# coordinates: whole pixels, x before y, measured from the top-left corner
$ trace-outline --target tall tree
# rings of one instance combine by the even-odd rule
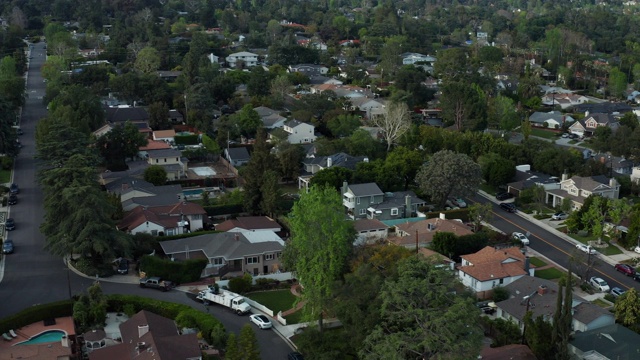
[[[240,329],[240,334],[238,338],[238,350],[240,354],[240,359],[245,360],[260,360],[260,355],[258,343],[253,329],[250,324],[246,324]]]
[[[621,324],[636,332],[640,332],[640,297],[637,290],[631,287],[628,291],[618,298],[614,305],[614,310],[616,322]]]
[[[398,277],[386,280],[379,297],[382,299],[381,314],[381,321],[365,340],[364,347],[359,353],[360,358],[377,359],[467,359],[477,357],[481,349],[482,332],[479,326],[479,311],[474,311],[473,299],[452,293],[451,288],[456,281],[453,275],[445,270],[436,268],[432,263],[419,256],[413,256],[399,262]]]
[[[385,109],[384,113],[372,117],[373,124],[381,128],[382,136],[387,145],[387,151],[389,151],[394,143],[410,128],[411,120],[408,107],[403,103],[392,103]]]
[[[270,152],[269,146],[266,141],[266,135],[262,127],[258,132],[251,157],[250,161],[246,165],[243,170],[243,177],[245,181],[244,187],[244,210],[256,214],[260,213],[261,205],[264,194],[261,190],[265,180],[264,176],[267,171],[276,168],[274,156]]]
[[[296,272],[297,276],[304,285],[304,290],[300,299],[307,302],[303,310],[308,318],[318,318],[320,330],[323,328],[323,311],[328,307],[330,299],[333,293],[333,286],[336,281],[341,279],[346,269],[347,261],[352,249],[355,236],[355,231],[351,222],[347,221],[345,215],[340,194],[334,188],[313,186],[308,193],[302,194],[298,202],[294,206],[289,218],[292,237],[284,252],[286,267]]]
[[[160,66],[161,62],[161,58],[159,52],[155,48],[151,47],[145,47],[139,52],[134,64],[134,68],[142,73],[151,74],[155,73]]]
[[[263,175],[263,183],[261,187],[262,197],[260,204],[260,211],[264,214],[273,217],[278,213],[278,201],[280,198],[280,194],[281,192],[279,184],[279,175],[277,171],[273,170],[267,170]]]
[[[102,156],[105,160],[107,168],[112,171],[120,171],[127,169],[126,159],[133,157],[138,153],[140,147],[147,144],[147,141],[142,133],[139,132],[136,126],[127,121],[124,125],[116,125],[107,133],[103,135],[96,140],[96,146]]]

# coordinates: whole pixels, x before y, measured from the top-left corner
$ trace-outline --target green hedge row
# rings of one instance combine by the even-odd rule
[[[199,144],[198,139],[198,135],[193,134],[195,135],[177,135],[174,137],[174,141],[176,144],[189,145],[197,145]]]
[[[150,277],[157,276],[163,278],[161,279],[169,280],[177,284],[192,282],[199,280],[202,272],[207,264],[207,259],[197,259],[181,261],[176,262],[176,261],[167,260],[154,256],[144,255],[140,262],[140,271],[145,272],[146,276]]]
[[[207,213],[208,216],[216,216],[243,213],[244,209],[242,204],[228,204],[224,205],[217,205],[205,206],[203,207]]]
[[[65,300],[46,304],[33,306],[23,310],[15,314],[0,320],[0,332],[5,333],[12,329],[17,329],[25,326],[31,324],[48,319],[71,316],[73,315],[73,300]]]
[[[129,295],[108,295],[109,311],[123,312],[126,306],[133,306],[136,313],[142,310],[146,310],[171,319],[175,319],[179,326],[196,327],[201,331],[202,338],[212,345],[217,348],[224,348],[226,341],[226,331],[222,323],[212,316],[192,308],[186,305]]]

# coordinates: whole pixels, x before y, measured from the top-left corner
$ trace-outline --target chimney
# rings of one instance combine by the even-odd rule
[[[446,214],[442,213],[441,214],[440,212],[439,217],[441,220],[446,220]]]
[[[412,216],[411,197],[410,195],[406,195],[405,198],[405,217],[410,217]]]
[[[138,333],[140,339],[144,335],[149,332],[149,325],[147,324],[143,325],[138,325]]]
[[[329,168],[333,165],[333,161],[330,155],[328,158],[327,156],[327,168]]]
[[[124,190],[128,189],[128,184],[126,183],[122,183],[122,190]]]
[[[543,295],[547,293],[548,289],[549,288],[545,285],[540,285],[538,288],[537,292],[539,295]]]
[[[239,241],[239,234],[237,233],[236,232],[234,237],[235,241]]]
[[[348,183],[347,181],[343,181],[342,192],[343,194],[347,192],[348,187]]]
[[[144,350],[146,347],[146,343],[144,342],[138,342],[136,347],[140,352],[140,350]]]
[[[611,177],[609,180],[609,186],[612,188],[616,188],[618,184],[617,183],[617,179],[616,181],[615,177]]]
[[[530,259],[529,257],[525,257],[524,266],[524,270],[529,276],[530,266]]]
[[[367,157],[366,156],[363,160],[363,162],[368,163],[369,162],[369,158]]]
[[[565,170],[562,175],[561,180],[561,181],[565,181],[569,179],[569,177],[567,171]]]

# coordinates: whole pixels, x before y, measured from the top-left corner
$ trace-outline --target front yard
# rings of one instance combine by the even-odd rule
[[[602,241],[605,242],[608,246],[602,248],[596,247],[595,249],[600,253],[606,256],[622,254],[623,252],[616,246],[611,244],[609,238],[603,236]],[[578,241],[584,244],[589,245],[589,241],[596,241],[597,237],[590,234],[585,236],[583,236],[574,233],[570,233],[569,236]]]

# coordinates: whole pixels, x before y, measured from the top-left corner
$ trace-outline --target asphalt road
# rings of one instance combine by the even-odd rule
[[[530,233],[530,248],[543,255],[564,268],[568,268],[570,264],[570,258],[574,258],[584,262],[588,261],[586,254],[577,250],[574,244],[539,226],[521,217],[514,213],[509,213],[503,210],[497,205],[493,203],[494,215],[491,224],[505,233],[510,234],[513,232]],[[594,276],[600,277],[607,281],[610,287],[617,286],[625,290],[632,287],[640,290],[640,284],[632,279],[614,270],[614,267],[600,259],[601,255],[597,255],[594,261],[594,266],[589,272],[589,277]],[[474,201],[482,203],[491,202],[477,194],[474,199]],[[572,265],[572,268],[577,268]]]
[[[86,290],[92,283],[94,279],[88,279],[77,275],[66,268],[61,258],[50,254],[44,249],[45,239],[38,229],[44,216],[43,203],[43,195],[36,181],[37,162],[35,158],[35,127],[38,120],[46,116],[47,111],[42,99],[45,93],[45,85],[40,70],[45,61],[46,57],[43,43],[33,44],[27,79],[27,96],[21,119],[20,125],[24,133],[20,138],[23,147],[16,160],[13,181],[20,186],[19,204],[10,206],[8,217],[13,217],[16,222],[16,229],[8,234],[15,244],[15,253],[2,258],[0,276],[0,298],[2,302],[0,309],[0,319],[9,316],[33,305],[67,299]],[[211,306],[207,309],[204,305],[191,299],[184,292],[174,291],[165,293],[149,289],[142,289],[135,285],[111,283],[102,281],[102,289],[107,294],[128,294],[185,304],[210,313],[223,323],[227,331],[232,331],[238,334],[243,325],[250,322],[248,316],[239,316],[219,306]],[[260,330],[254,327],[262,359],[285,359],[291,348],[274,330]]]

